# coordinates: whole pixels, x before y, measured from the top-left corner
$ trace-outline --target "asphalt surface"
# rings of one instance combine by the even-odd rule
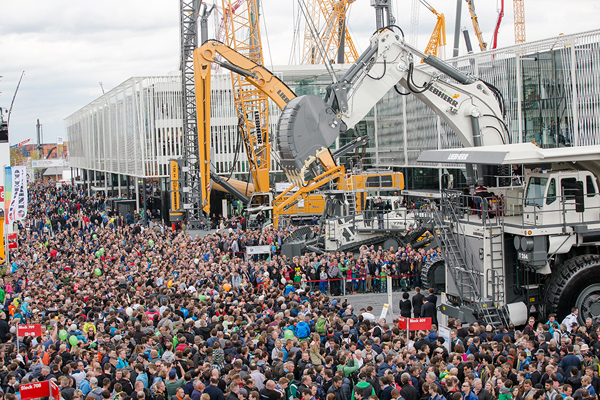
[[[364,294],[357,294],[338,297],[341,299],[347,299],[349,303],[353,306],[355,314],[359,314],[359,310],[364,307],[373,306],[373,314],[377,319],[380,317],[384,304],[388,304],[388,297],[387,293],[366,293]],[[390,325],[394,318],[400,316],[399,303],[402,297],[402,291],[394,291],[392,294],[392,304],[390,304],[385,318],[387,323]],[[410,299],[415,294],[414,290],[408,292],[410,295]]]

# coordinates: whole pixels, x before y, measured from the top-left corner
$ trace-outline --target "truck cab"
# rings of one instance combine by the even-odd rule
[[[543,171],[534,173],[528,176],[523,205],[523,220],[524,224],[537,227],[560,224],[567,225],[598,221],[600,206],[600,198],[597,179],[590,171],[565,170],[547,173]]]

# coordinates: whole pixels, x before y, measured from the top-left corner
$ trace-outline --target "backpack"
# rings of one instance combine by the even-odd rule
[[[271,368],[267,363],[263,363],[258,366],[259,368],[259,370],[263,375],[267,373],[266,372],[271,370]]]
[[[273,362],[272,369],[273,375],[278,379],[283,376],[284,372],[284,366],[283,361],[282,361],[278,359]]]
[[[97,387],[88,393],[88,396],[90,396],[94,397],[95,400],[103,400],[102,391],[103,393],[103,388],[99,387]]]
[[[300,383],[296,380],[292,380],[294,381],[290,382],[288,390],[288,398],[291,399],[297,398],[297,392],[299,384]]]
[[[323,335],[325,334],[325,325],[327,320],[324,318],[320,317],[318,320],[315,329],[318,334]]]

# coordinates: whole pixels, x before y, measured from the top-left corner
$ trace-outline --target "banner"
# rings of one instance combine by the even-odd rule
[[[432,318],[426,317],[428,318],[410,318],[409,321],[409,330],[411,331],[422,330],[431,330],[432,324]]]
[[[5,188],[4,192],[5,206],[5,221],[6,225],[9,225],[16,221],[25,219],[27,212],[27,180],[26,167],[5,167]]]
[[[26,384],[20,385],[19,391],[21,395],[21,400],[27,400],[46,397],[50,396],[50,385],[49,381],[45,381],[41,382],[37,382]]]
[[[30,324],[28,325],[17,325],[17,336],[20,337],[34,337],[41,336],[42,334],[42,329],[40,324]]]
[[[270,254],[271,250],[271,246],[267,245],[264,245],[260,246],[247,246],[246,250],[246,254],[248,255],[261,254]]]
[[[398,317],[399,323],[399,329],[403,330],[407,330],[407,318],[403,317]]]

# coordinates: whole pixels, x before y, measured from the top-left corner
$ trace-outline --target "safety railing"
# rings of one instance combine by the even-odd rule
[[[456,213],[460,221],[472,223],[480,223],[484,225],[501,226],[508,225],[524,229],[532,229],[540,227],[559,226],[566,230],[570,226],[581,224],[600,224],[600,194],[594,193],[584,195],[578,199],[571,195],[536,197],[523,197],[520,191],[518,196],[510,196],[502,194],[496,195],[490,192],[472,194],[454,190],[444,190],[442,196],[446,199],[444,203]]]

